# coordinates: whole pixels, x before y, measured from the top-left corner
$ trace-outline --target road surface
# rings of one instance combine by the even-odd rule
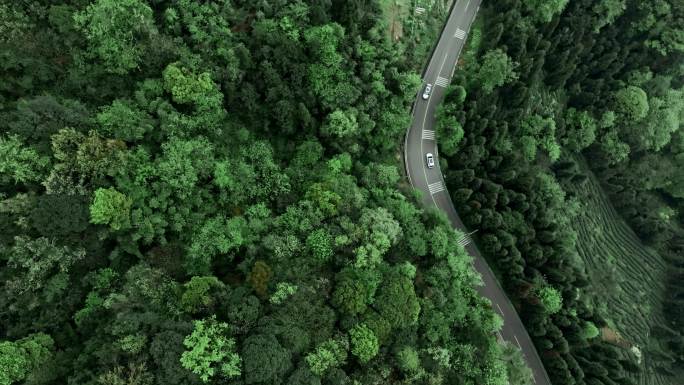
[[[439,161],[435,131],[435,113],[445,94],[445,88],[450,82],[457,60],[464,45],[470,27],[479,9],[481,0],[456,0],[443,31],[423,76],[423,82],[433,84],[433,88],[430,97],[427,101],[422,99],[423,88],[419,93],[413,109],[412,123],[406,135],[404,151],[404,157],[407,174],[413,187],[423,192],[423,203],[426,207],[435,206],[444,212],[455,228],[464,233],[469,233],[458,215],[451,200],[439,167]],[[479,293],[489,299],[495,311],[501,315],[504,321],[499,337],[520,348],[528,365],[532,370],[536,385],[552,385],[532,342],[517,313],[474,243],[470,241],[466,246],[467,252],[473,257],[475,269],[481,274],[484,286],[478,288]],[[426,153],[432,153],[435,157],[435,167],[431,169],[427,168]]]

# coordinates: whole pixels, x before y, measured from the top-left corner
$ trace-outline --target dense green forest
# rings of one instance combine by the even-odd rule
[[[684,111],[684,3],[677,0],[585,0],[523,1],[504,0],[485,2],[456,76],[439,114],[438,133],[442,168],[457,209],[469,227],[479,230],[477,241],[500,276],[528,328],[554,384],[680,384],[684,374],[684,174],[684,133],[680,128]],[[623,227],[615,211],[629,223],[641,240],[636,240]],[[599,239],[590,232],[605,234],[607,245],[581,244]],[[640,346],[620,336],[637,334],[648,346]],[[593,258],[608,257],[611,261],[593,260],[586,250],[597,251]],[[607,302],[618,293],[626,302]],[[616,325],[627,325],[637,329],[618,331]],[[602,275],[609,279],[592,283]],[[601,273],[596,266],[609,266]],[[596,226],[588,229],[579,227],[583,224]],[[649,274],[657,269],[663,276]]]
[[[420,85],[415,50],[428,51],[435,21],[415,24],[398,43],[387,30],[385,2],[333,0],[226,0],[204,1],[182,0],[6,0],[0,6],[0,384],[148,385],[197,384],[529,384],[530,376],[518,351],[495,340],[501,320],[474,288],[480,283],[455,231],[439,213],[420,209],[398,170],[401,140],[410,120],[410,105]]]
[[[480,283],[457,233],[439,212],[421,209],[401,172],[400,149],[424,66],[450,1],[328,0],[0,0],[0,384],[146,385],[197,384],[383,384],[532,385],[519,351],[495,338],[502,321],[474,288]],[[485,0],[439,116],[440,163],[455,205],[502,281],[532,337],[554,385],[679,385],[684,375],[684,133],[679,128],[684,112],[684,3],[679,0]],[[420,4],[426,14],[412,12]]]

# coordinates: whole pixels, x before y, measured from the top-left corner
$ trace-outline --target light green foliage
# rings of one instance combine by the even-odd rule
[[[602,136],[599,142],[602,150],[606,153],[612,163],[619,163],[627,159],[631,151],[630,146],[619,138],[616,130],[610,130]]]
[[[117,99],[112,102],[112,104],[103,108],[96,118],[101,130],[106,136],[128,141],[136,141],[142,139],[146,133],[150,132],[153,128],[151,118],[144,112],[134,106],[130,101]]]
[[[543,306],[547,313],[552,314],[556,313],[562,309],[563,303],[563,299],[560,292],[556,289],[550,286],[545,285],[535,290],[535,293],[541,304]]]
[[[362,183],[370,188],[376,188],[389,189],[394,188],[400,179],[400,177],[396,166],[392,165],[388,165],[372,162],[364,170],[362,181]]]
[[[613,23],[617,17],[621,16],[626,9],[626,0],[599,0],[593,5],[592,10],[597,16],[599,20],[596,22],[595,32],[599,32],[599,30],[605,26]]]
[[[323,214],[329,217],[337,214],[338,206],[343,198],[340,195],[330,190],[326,184],[320,183],[313,183],[305,193],[305,199],[313,202],[317,208],[321,210]]]
[[[22,38],[27,31],[34,26],[29,17],[19,9],[10,6],[10,3],[4,3],[0,5],[0,42],[5,43],[9,43],[18,39]]]
[[[377,271],[369,269],[360,269],[349,267],[342,270],[338,275],[332,301],[334,305],[342,311],[351,315],[361,314],[365,312],[368,305],[372,303],[376,291],[381,279],[380,275]]]
[[[556,128],[555,121],[551,118],[545,118],[536,114],[528,117],[521,122],[519,132],[521,148],[524,155],[530,161],[535,160],[537,153],[537,149],[540,148],[546,151],[551,159],[555,161],[560,155],[560,147],[557,142],[555,134]]]
[[[401,92],[405,97],[408,101],[412,101],[415,97],[419,89],[422,82],[420,75],[414,72],[404,73],[399,75],[399,85]]]
[[[286,282],[279,282],[276,286],[276,290],[269,299],[270,303],[278,305],[283,303],[287,298],[295,294],[299,286]]]
[[[95,191],[94,199],[90,207],[91,223],[109,225],[112,230],[121,230],[130,227],[130,216],[132,200],[112,187],[106,189],[100,188]]]
[[[378,340],[374,333],[367,325],[362,323],[356,325],[350,330],[351,348],[351,353],[358,358],[360,362],[365,363],[369,361],[378,354],[379,348]]]
[[[332,175],[337,175],[340,173],[348,173],[350,170],[352,165],[352,161],[351,157],[349,153],[343,153],[338,155],[328,160],[327,165],[328,169]]]
[[[415,265],[407,261],[404,261],[403,263],[396,265],[396,271],[400,274],[406,277],[411,280],[415,279],[416,275],[417,269]]]
[[[510,343],[506,343],[503,347],[502,358],[506,365],[507,380],[506,384],[513,385],[533,385],[533,375],[531,369],[527,365],[521,350],[517,348]]]
[[[14,296],[28,291],[33,292],[41,289],[45,290],[49,300],[60,296],[66,288],[68,281],[68,274],[73,266],[79,261],[85,258],[85,250],[81,249],[73,250],[69,247],[59,246],[54,241],[43,237],[35,239],[23,236],[14,238],[14,244],[9,255],[7,266],[23,272],[15,278],[6,281],[6,287]],[[23,306],[29,306],[25,302]]]
[[[648,32],[649,38],[645,41],[646,46],[663,56],[684,52],[684,32],[681,28],[682,15],[681,11],[676,2],[672,2],[664,0],[653,0],[646,2],[640,2],[635,4],[635,8],[638,12],[640,19],[633,23],[633,27],[641,32]]]
[[[228,219],[222,216],[218,216],[209,219],[198,229],[199,231],[192,237],[192,241],[188,250],[188,254],[187,267],[189,271],[197,273],[204,274],[210,271],[212,261],[215,256],[219,254],[225,254],[241,246],[245,240],[246,222],[243,217],[235,217]]]
[[[636,145],[637,149],[644,150],[660,151],[663,148],[670,142],[672,134],[679,130],[684,110],[684,93],[681,89],[677,90],[671,89],[661,96],[653,96],[648,99],[648,113],[646,117],[640,124],[631,126],[626,133],[625,138]]]
[[[37,333],[14,342],[6,341],[0,341],[0,385],[8,385],[19,382],[27,378],[33,370],[45,364],[51,359],[54,342],[50,336],[42,333]]]
[[[227,337],[229,325],[222,322],[217,322],[215,318],[209,318],[209,319],[194,321],[194,328],[193,333],[186,337],[183,343],[187,349],[182,355],[180,361],[183,367],[198,375],[205,383],[210,381],[217,374],[227,377],[235,377],[240,375],[241,371],[240,367],[241,359],[235,351],[235,341],[231,338]]]
[[[638,121],[647,116],[649,110],[648,97],[645,91],[641,88],[634,86],[628,86],[628,87],[618,90],[615,94],[614,100],[615,110],[624,122],[631,123]]]
[[[132,355],[139,354],[143,349],[147,343],[147,337],[143,334],[137,333],[135,334],[127,335],[123,337],[118,340],[118,344],[120,349],[125,352]]]
[[[492,363],[488,360],[482,360],[482,362],[478,362],[477,351],[473,345],[468,343],[457,343],[452,345],[447,349],[439,346],[428,348],[428,352],[433,360],[437,362],[439,366],[452,369],[459,373],[463,373],[466,378],[478,378],[482,377],[482,369]],[[497,349],[494,345],[490,350]],[[487,354],[489,351],[483,353]]]
[[[329,369],[339,367],[345,364],[347,356],[348,344],[346,341],[342,340],[329,339],[318,346],[315,351],[306,355],[305,360],[309,366],[310,370],[316,375],[321,376]]]
[[[382,261],[382,257],[389,249],[393,245],[397,242],[402,233],[401,227],[388,210],[384,208],[380,207],[375,209],[364,208],[359,222],[359,226],[363,233],[361,241],[364,243],[355,250],[356,256],[355,267],[374,266]]]
[[[560,141],[563,145],[572,151],[578,152],[584,149],[593,143],[596,138],[596,123],[592,116],[586,111],[579,111],[573,108],[568,108],[565,115],[565,124],[566,136]]]
[[[308,28],[304,33],[304,39],[307,47],[311,50],[313,58],[312,63],[308,65],[308,78],[312,91],[320,98],[323,105],[331,109],[336,106],[349,105],[357,98],[358,90],[351,85],[347,71],[343,67],[343,56],[337,52],[338,47],[345,34],[343,28],[335,23]]]
[[[599,330],[593,322],[588,321],[586,322],[585,322],[581,330],[580,335],[582,339],[588,340],[592,339],[596,337],[600,334]]]
[[[441,152],[448,156],[453,156],[456,152],[464,136],[464,131],[459,121],[453,116],[444,116],[439,119],[437,130],[437,135],[439,140],[440,152]]]
[[[193,313],[209,308],[214,304],[214,299],[210,292],[213,288],[219,288],[223,287],[223,283],[213,276],[193,276],[189,281],[183,285],[183,293],[181,299],[181,305],[186,312]]]
[[[238,78],[240,73],[238,54],[239,47],[234,41],[230,23],[225,13],[231,11],[232,5],[228,2],[222,1],[218,3],[210,4],[188,0],[178,0],[165,10],[165,18],[168,28],[178,30],[183,29],[188,32],[188,40],[203,47],[203,54],[220,63],[221,69],[225,76],[232,81]]]
[[[430,231],[429,236],[431,251],[434,256],[438,258],[446,258],[451,251],[452,244],[450,243],[451,229],[444,226],[436,227]]]
[[[553,175],[549,173],[540,172],[535,179],[535,187],[539,198],[547,207],[545,215],[553,222],[559,225],[568,225],[571,218],[576,214],[572,209],[572,207],[566,199],[566,194],[564,190]]]
[[[421,365],[420,358],[417,351],[411,346],[406,346],[399,350],[396,355],[397,363],[399,367],[403,372],[408,373],[415,373],[419,371]]]
[[[492,92],[495,88],[503,85],[510,81],[518,78],[518,75],[515,71],[518,64],[514,62],[505,52],[500,49],[495,49],[487,52],[483,57],[480,65],[475,76],[481,88],[487,93]]]
[[[86,195],[92,191],[94,186],[104,184],[105,177],[114,174],[126,165],[122,158],[126,144],[120,140],[104,139],[95,132],[91,130],[87,135],[72,128],[63,128],[51,137],[53,155],[56,161],[51,173],[44,183],[48,192],[52,194],[65,194],[69,195],[76,194]]]
[[[105,299],[97,293],[93,292],[89,292],[85,300],[84,306],[75,313],[73,318],[76,325],[80,327],[84,325],[89,318],[96,314],[98,310],[104,309],[105,303]]]
[[[97,378],[97,383],[104,385],[154,385],[154,377],[143,363],[134,364],[129,362],[128,366],[124,366],[118,365],[104,373],[100,374]]]
[[[559,14],[563,11],[569,0],[525,0],[524,3],[526,7],[533,15],[535,19],[541,22],[546,23],[550,22],[554,16]]]
[[[507,368],[503,361],[497,359],[496,355],[490,354],[485,360],[483,371],[483,383],[486,385],[511,385],[508,380],[507,372]]]
[[[279,195],[288,192],[290,188],[290,182],[287,174],[282,173],[278,165],[275,161],[272,147],[265,141],[257,141],[247,146],[241,147],[240,152],[241,161],[236,160],[220,161],[215,163],[213,171],[213,178],[212,182],[226,192],[233,202],[238,203],[243,202],[248,199],[253,199],[261,201],[268,201],[276,199]]]
[[[202,137],[197,137],[196,139],[186,140],[174,138],[162,144],[163,156],[157,159],[155,163],[155,172],[166,186],[163,186],[180,199],[188,199],[196,189],[197,184],[202,180],[210,175],[213,170],[214,155],[213,152],[214,148],[208,140]]]
[[[604,112],[601,116],[601,117],[597,123],[598,128],[604,129],[611,128],[615,125],[616,115],[614,111],[609,110]]]
[[[306,238],[306,245],[311,251],[315,260],[322,263],[327,262],[333,255],[332,238],[328,232],[324,229],[316,229]]]
[[[449,369],[452,367],[451,358],[451,353],[449,349],[442,347],[437,346],[433,347],[427,347],[426,352],[435,363],[440,367],[445,369]]]
[[[204,111],[220,109],[223,99],[223,95],[213,81],[210,74],[207,71],[200,74],[194,74],[190,69],[183,67],[178,63],[173,63],[168,65],[163,72],[164,88],[171,93],[174,101],[178,103],[195,105],[200,111]]]
[[[321,134],[324,136],[330,136],[340,138],[345,138],[355,136],[358,132],[358,125],[355,112],[352,110],[340,111],[342,110],[336,110],[329,114],[325,122],[321,128]]]
[[[14,135],[8,137],[0,136],[0,181],[3,185],[11,183],[23,183],[40,181],[43,177],[49,163],[49,159],[40,155],[33,149],[24,145],[18,136]]]
[[[149,311],[156,312],[164,317],[177,317],[181,313],[177,299],[181,291],[178,284],[165,274],[162,270],[150,267],[149,265],[142,263],[133,266],[126,272],[120,292],[114,295],[110,295],[104,304],[106,308],[111,309],[142,306]],[[130,332],[138,332],[137,328],[131,328]]]
[[[102,60],[107,70],[113,73],[122,75],[137,67],[142,59],[143,49],[139,42],[145,35],[153,32],[153,16],[152,11],[145,1],[138,0],[98,0],[88,6],[85,10],[74,15],[74,19],[78,27],[84,34],[90,47],[92,54]]]
[[[4,342],[0,342],[0,385],[8,385],[23,380],[29,370],[27,361],[19,347],[12,343],[3,341]]]
[[[378,291],[375,301],[375,306],[382,317],[390,323],[393,327],[401,329],[412,325],[417,322],[421,307],[415,292],[413,282],[409,277],[394,270],[387,273]]]
[[[315,57],[323,63],[328,65],[337,64],[342,60],[342,56],[337,52],[337,48],[344,36],[344,29],[338,24],[332,24],[313,27],[305,32],[304,39],[310,46],[310,48]]]

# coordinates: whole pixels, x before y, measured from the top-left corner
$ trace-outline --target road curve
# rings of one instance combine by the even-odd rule
[[[445,90],[453,74],[456,63],[464,44],[471,25],[479,9],[481,0],[456,0],[428,65],[423,74],[423,86],[427,83],[433,84],[433,89],[427,101],[422,98],[423,88],[419,93],[413,107],[411,125],[406,134],[404,150],[404,158],[407,175],[412,186],[422,192],[422,203],[427,207],[435,206],[444,212],[455,228],[464,233],[469,233],[457,213],[448,193],[439,165],[436,137],[436,124],[435,113],[445,94]],[[490,300],[495,311],[502,316],[504,323],[499,337],[510,342],[521,349],[528,366],[532,369],[534,382],[538,385],[552,385],[535,347],[515,309],[501,287],[492,271],[473,242],[466,244],[466,251],[472,256],[475,269],[480,273],[484,285],[478,288],[479,293]],[[435,155],[435,168],[427,168],[426,158],[427,152]]]

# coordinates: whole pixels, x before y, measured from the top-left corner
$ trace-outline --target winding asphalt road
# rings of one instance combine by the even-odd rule
[[[429,100],[422,100],[423,88],[419,93],[413,107],[412,124],[406,135],[404,150],[404,157],[407,174],[411,185],[423,193],[422,202],[426,207],[434,206],[443,211],[456,229],[467,234],[467,230],[457,213],[448,193],[439,165],[435,128],[436,124],[435,113],[437,107],[441,102],[454,71],[457,60],[464,45],[469,29],[479,9],[481,0],[455,0],[447,22],[423,76],[424,86],[427,82],[434,85]],[[498,337],[510,342],[521,349],[528,366],[532,369],[534,382],[538,385],[551,385],[550,380],[534,346],[516,311],[474,243],[467,237],[463,241],[466,245],[467,252],[472,256],[475,269],[481,274],[484,286],[478,287],[480,294],[489,299],[495,311],[502,316],[504,323]],[[430,169],[426,164],[426,153],[432,153],[435,157],[435,167]]]

